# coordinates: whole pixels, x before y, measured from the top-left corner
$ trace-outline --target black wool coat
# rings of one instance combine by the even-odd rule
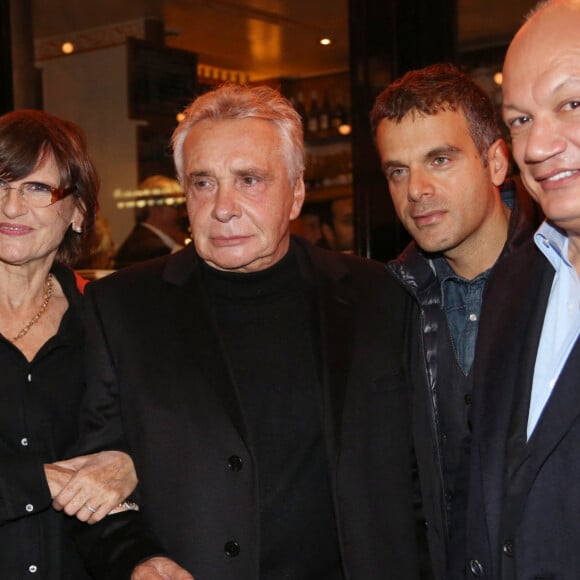
[[[96,578],[128,578],[133,566],[147,556],[164,552],[201,580],[246,580],[259,578],[260,544],[255,465],[240,404],[198,277],[199,259],[192,244],[176,254],[119,272],[90,285],[87,293],[89,394],[83,418],[87,450],[125,447],[133,457],[138,471],[141,512],[109,517],[99,525],[83,528],[82,544]],[[329,474],[345,576],[348,580],[416,580],[417,574],[412,499],[409,403],[401,372],[401,331],[404,312],[393,282],[382,264],[319,249],[296,239],[302,258],[303,275],[316,287],[318,318],[314,321],[321,363],[323,434],[329,462]]]

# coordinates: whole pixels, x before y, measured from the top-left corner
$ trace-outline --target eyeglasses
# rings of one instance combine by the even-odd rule
[[[28,207],[41,208],[47,207],[63,199],[75,191],[75,187],[63,188],[53,187],[47,184],[39,182],[25,182],[16,187],[11,187],[8,182],[0,180],[0,201],[4,200],[8,194],[10,190],[15,190],[19,195],[21,199]]]

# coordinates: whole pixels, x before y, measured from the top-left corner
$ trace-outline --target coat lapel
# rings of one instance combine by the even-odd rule
[[[535,475],[547,458],[577,420],[580,414],[580,339],[577,339],[573,348],[539,420],[527,446],[527,451],[525,459],[529,460],[530,466],[527,471],[531,475],[527,485],[531,485]]]
[[[330,458],[335,458],[338,452],[345,394],[349,378],[354,337],[354,297],[348,269],[339,260],[331,259],[324,251],[298,241],[301,272],[307,283],[312,285],[315,301],[316,320],[313,329],[313,343],[319,345],[319,372],[322,388],[323,412],[323,427]],[[210,389],[217,394],[223,406],[243,440],[248,444],[248,431],[235,384],[213,321],[200,278],[199,259],[193,247],[189,246],[169,259],[164,275],[165,282],[181,287],[183,299],[174,307],[179,309],[179,333],[183,342],[188,343],[196,362]]]
[[[479,457],[477,461],[481,462],[481,483],[488,529],[497,534],[503,515],[503,500],[507,479],[520,463],[526,450],[526,430],[528,405],[537,347],[543,323],[545,301],[549,292],[553,271],[531,242],[514,260],[508,258],[509,267],[497,267],[490,278],[485,294],[474,369],[474,419]]]
[[[314,291],[317,298],[318,324],[314,337],[320,345],[320,373],[323,396],[323,427],[328,445],[329,458],[332,464],[338,453],[345,396],[350,374],[355,331],[354,322],[355,300],[348,270],[339,260],[332,260],[326,253],[311,246],[303,245],[310,265],[303,262],[301,266],[303,273],[307,267],[310,271],[308,275],[314,283]]]
[[[234,380],[221,343],[201,281],[198,256],[191,245],[171,257],[164,273],[165,282],[181,287],[181,299],[173,307],[178,309],[179,313],[174,318],[179,324],[178,331],[182,344],[190,345],[185,348],[191,351],[196,366],[204,378],[209,389],[217,395],[230,419],[243,441],[248,444],[248,432]]]

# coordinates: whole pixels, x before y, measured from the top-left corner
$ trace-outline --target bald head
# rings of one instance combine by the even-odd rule
[[[530,17],[515,36],[508,50],[504,64],[503,87],[503,116],[512,136],[514,158],[520,169],[524,184],[551,220],[566,230],[577,220],[580,228],[580,0],[554,0],[541,5]]]

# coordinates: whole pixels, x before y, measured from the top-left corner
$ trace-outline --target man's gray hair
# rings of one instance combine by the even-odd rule
[[[289,101],[276,90],[267,86],[245,86],[227,83],[195,99],[184,112],[185,116],[173,133],[172,140],[174,161],[178,178],[186,191],[187,185],[184,170],[183,148],[184,142],[192,127],[204,120],[229,120],[251,118],[264,120],[272,123],[277,129],[281,137],[284,150],[283,155],[286,162],[289,176],[293,184],[302,176],[304,169],[304,149],[302,123],[300,116]]]

